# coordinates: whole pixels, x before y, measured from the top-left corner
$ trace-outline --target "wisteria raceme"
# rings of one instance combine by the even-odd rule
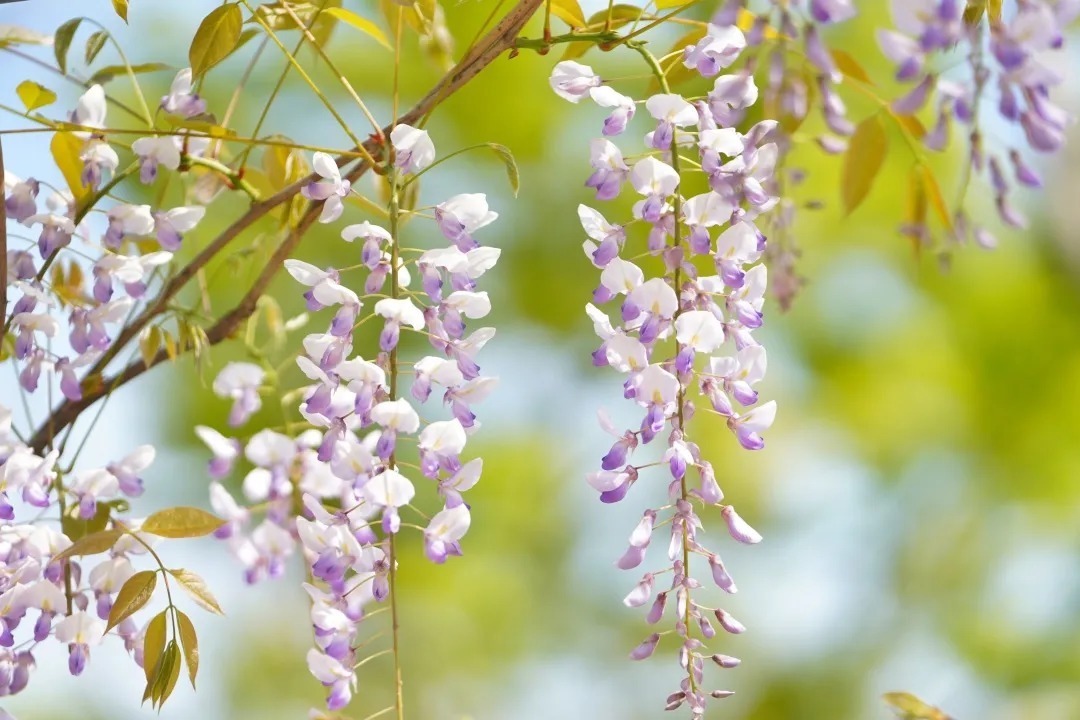
[[[724,500],[713,467],[693,440],[689,422],[695,413],[694,394],[709,402],[709,411],[722,415],[739,443],[750,451],[765,446],[761,434],[773,424],[775,402],[760,403],[754,386],[765,374],[765,351],[752,334],[762,323],[767,268],[760,263],[766,240],[754,221],[778,203],[770,191],[779,149],[771,140],[777,123],[765,120],[742,134],[733,127],[758,97],[751,76],[717,74],[735,61],[748,42],[737,26],[712,24],[705,39],[686,50],[685,63],[716,80],[709,101],[695,104],[668,91],[647,98],[644,104],[655,123],[636,158],[627,158],[609,139],[594,140],[591,149],[592,174],[587,183],[601,200],[614,198],[627,182],[640,197],[629,220],[614,224],[593,208],[581,204],[577,212],[586,235],[585,254],[600,271],[600,281],[586,310],[602,343],[593,355],[593,365],[611,367],[624,375],[623,394],[644,413],[639,427],[622,430],[601,411],[601,426],[617,439],[588,480],[605,504],[622,501],[636,482],[650,482],[649,468],[658,465],[667,469],[669,505],[646,509],[617,565],[626,571],[649,565],[647,551],[656,527],[670,526],[666,565],[648,570],[623,601],[627,607],[648,607],[647,623],[656,625],[667,617],[678,640],[677,659],[686,676],[665,703],[669,711],[685,705],[696,719],[704,716],[707,699],[728,697],[731,691],[707,689],[704,667],[709,660],[725,669],[739,664],[734,657],[710,654],[705,643],[716,635],[714,622],[731,634],[745,629],[724,609],[707,607],[696,600],[693,592],[701,586],[691,565],[707,563],[714,582],[731,594],[736,589],[719,556],[701,544],[702,509],[716,508],[735,541],[752,544],[762,539]],[[581,79],[586,77],[593,100],[606,85],[588,67],[559,63],[550,80],[557,93],[575,102],[584,97]],[[683,196],[683,165],[698,164],[708,179],[709,192],[691,197]],[[630,655],[640,661],[652,655],[669,630],[650,634]],[[651,279],[633,258],[643,254],[659,257],[666,272]],[[659,437],[664,447],[658,462],[634,462],[634,455]],[[637,248],[632,235],[645,235],[645,248]],[[612,136],[610,118],[602,130]]]
[[[896,78],[914,84],[911,90],[892,104],[897,113],[913,113],[934,102],[938,119],[923,141],[930,150],[943,150],[948,144],[954,123],[961,125],[969,144],[968,161],[972,174],[983,175],[990,184],[999,216],[1007,226],[1024,228],[1027,221],[1009,197],[1015,187],[1042,188],[1042,179],[1018,147],[987,147],[985,131],[979,126],[988,105],[996,107],[998,117],[1019,130],[1029,149],[1038,153],[1054,153],[1062,148],[1070,119],[1066,111],[1050,99],[1051,90],[1062,82],[1063,78],[1048,62],[1049,53],[1065,48],[1064,28],[1080,15],[1080,4],[1072,0],[1021,0],[1006,18],[1001,5],[982,6],[978,11],[952,0],[896,0],[891,4],[895,28],[879,30],[878,39],[883,52],[896,64]],[[996,245],[996,239],[984,224],[972,221],[964,207],[957,207],[953,233],[956,240],[972,239],[984,248]],[[928,227],[908,227],[905,231],[924,242],[929,236]],[[964,55],[963,71],[946,69],[944,58],[953,66],[958,53]]]
[[[356,248],[363,282],[348,282],[348,272],[321,268],[293,258],[284,263],[289,274],[304,287],[308,312],[334,311],[327,331],[306,335],[296,363],[311,383],[295,392],[306,429],[295,436],[262,429],[242,444],[204,426],[196,430],[213,454],[210,464],[212,506],[227,522],[218,532],[242,562],[248,582],[281,575],[286,558],[298,548],[306,561],[316,646],[308,654],[309,671],[328,688],[327,708],[337,711],[348,704],[356,690],[360,627],[367,605],[394,599],[395,535],[404,530],[421,531],[425,555],[435,564],[462,553],[461,541],[471,525],[471,512],[462,495],[480,480],[482,459],[461,460],[469,436],[480,427],[473,409],[494,387],[497,379],[482,377],[475,355],[494,335],[494,328],[466,331],[466,322],[483,318],[492,310],[488,294],[477,289],[479,278],[496,264],[501,251],[480,245],[474,235],[497,218],[482,194],[458,194],[433,208],[437,230],[451,245],[411,254],[400,246],[401,211],[396,200],[400,188],[435,161],[435,148],[426,131],[400,124],[389,135],[396,156],[389,229],[365,221],[342,228],[341,238]],[[267,373],[257,364],[243,362],[226,365],[213,383],[216,394],[234,400],[229,424],[240,426],[259,408],[259,392]],[[321,179],[305,188],[306,197],[324,202],[319,220],[330,223],[344,212],[343,198],[353,191],[328,155],[316,154],[313,165]],[[243,479],[242,492],[252,508],[241,506],[219,482],[231,473],[241,452],[253,467]],[[354,354],[354,332],[367,319],[380,318],[383,326],[369,355]],[[418,476],[428,480],[442,507],[430,517],[413,504]],[[400,353],[404,334],[424,335],[435,352],[409,363]],[[422,421],[418,411],[435,391],[448,407],[447,419]],[[416,463],[400,460],[405,442],[416,444]],[[407,396],[400,391],[406,364],[413,382]],[[263,510],[263,520],[249,532],[257,507]],[[365,305],[373,302],[369,315],[360,317]]]

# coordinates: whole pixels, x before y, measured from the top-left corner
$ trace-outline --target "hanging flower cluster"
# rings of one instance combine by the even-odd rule
[[[701,509],[716,508],[736,541],[755,544],[762,539],[724,500],[712,464],[703,457],[688,428],[698,394],[727,424],[742,447],[755,451],[765,444],[760,434],[774,422],[775,402],[760,404],[754,385],[764,377],[766,355],[752,334],[762,323],[767,270],[760,262],[766,241],[754,221],[778,202],[768,190],[777,164],[778,146],[770,140],[777,123],[765,120],[742,134],[733,127],[758,97],[749,75],[718,75],[709,98],[693,102],[671,92],[651,96],[644,104],[655,125],[644,139],[646,151],[630,162],[610,139],[594,139],[590,148],[593,173],[587,182],[601,200],[617,197],[627,184],[640,196],[628,221],[614,225],[590,206],[579,206],[586,255],[600,271],[600,283],[586,309],[602,344],[593,354],[593,365],[610,367],[624,374],[623,395],[644,413],[639,427],[622,431],[601,413],[601,425],[617,439],[588,481],[605,503],[621,502],[646,468],[658,465],[667,468],[669,505],[646,510],[617,566],[628,571],[645,564],[655,527],[670,526],[665,565],[646,572],[623,602],[630,607],[649,607],[647,623],[671,622],[677,641],[678,661],[685,674],[678,689],[666,700],[669,711],[687,705],[695,718],[703,718],[708,697],[726,698],[730,691],[705,689],[704,665],[709,661],[726,668],[739,664],[736,658],[708,652],[704,643],[715,636],[714,621],[729,633],[741,633],[745,628],[723,609],[708,607],[695,599],[694,561],[708,564],[715,584],[729,593],[736,589],[719,556],[701,544]],[[555,93],[576,103],[588,95],[602,107],[615,109],[603,125],[605,136],[622,132],[633,113],[634,101],[615,92],[583,64],[564,62],[557,65],[550,80]],[[685,63],[710,76],[734,62],[747,43],[742,31],[732,25],[711,25],[705,38],[685,52]],[[698,166],[708,179],[709,191],[692,197],[682,195],[687,166]],[[634,463],[633,454],[659,437],[664,448],[659,462]],[[668,630],[652,633],[630,655],[636,661],[650,657]],[[648,278],[639,257],[659,258],[664,275]],[[630,238],[636,230],[647,237],[642,249]],[[654,587],[667,574],[667,587],[654,594]]]
[[[979,120],[984,103],[995,104],[1001,120],[1019,129],[1029,149],[1039,153],[1056,153],[1064,144],[1069,114],[1050,100],[1050,91],[1064,79],[1046,63],[1048,53],[1064,48],[1064,30],[1080,13],[1080,3],[1064,0],[1021,0],[1010,18],[1003,17],[1001,4],[984,4],[976,11],[952,0],[895,0],[891,6],[896,30],[880,30],[878,37],[883,52],[897,65],[896,76],[899,81],[915,83],[911,91],[893,103],[893,110],[904,115],[916,112],[934,101],[938,120],[922,141],[931,150],[944,150],[955,122],[962,125],[969,142],[968,161],[973,174],[985,176],[991,186],[998,214],[1006,226],[1025,228],[1027,219],[1011,204],[1009,196],[1014,187],[1042,188],[1042,180],[1017,147],[987,149]],[[962,207],[956,209],[955,231],[958,240],[972,239],[985,248],[997,245],[992,233],[982,225],[971,221]],[[936,59],[965,52],[964,72],[936,70]],[[916,237],[926,238],[929,231],[924,226],[907,229]]]
[[[97,130],[105,128],[107,105],[103,87],[94,84],[79,99],[68,120],[82,128],[71,133],[78,143],[84,197],[78,203],[70,193],[55,192],[39,207],[42,182],[4,172],[4,208],[7,219],[39,231],[36,238],[9,230],[7,236],[6,317],[0,317],[0,337],[10,331],[14,337],[13,354],[22,393],[45,395],[55,387],[69,401],[81,400],[88,370],[112,348],[113,333],[143,301],[159,270],[169,264],[183,237],[203,217],[204,207],[188,207],[154,210],[148,205],[115,202],[105,210],[107,184],[120,179],[118,153]],[[146,547],[126,535],[98,562],[56,556],[72,546],[74,528],[84,535],[91,526],[105,527],[113,512],[126,508],[126,498],[143,494],[143,475],[155,457],[155,448],[144,444],[123,459],[101,468],[60,470],[60,449],[35,450],[17,433],[10,408],[0,406],[0,696],[15,694],[26,688],[38,646],[52,639],[68,646],[70,673],[80,675],[88,661],[91,647],[103,640],[116,593],[135,572],[129,558],[146,552]],[[181,159],[180,139],[171,136],[135,141],[133,170],[141,166],[143,182],[151,182],[159,165],[176,171]],[[112,630],[140,663],[143,630],[128,616]],[[189,84],[176,84],[161,104],[193,102]],[[33,521],[43,514],[62,521],[58,526]],[[183,152],[190,154],[202,152],[194,139]],[[140,522],[128,519],[124,527],[137,530]],[[155,237],[160,250],[145,248]],[[76,237],[83,248],[70,248]]]
[[[449,246],[414,252],[400,246],[400,210],[392,203],[390,230],[368,222],[344,226],[340,237],[359,246],[359,267],[365,274],[361,293],[348,286],[342,272],[291,259],[284,266],[304,287],[308,311],[334,310],[327,331],[306,336],[296,364],[312,384],[302,389],[299,410],[308,428],[295,437],[265,429],[251,437],[241,451],[254,467],[245,477],[242,488],[247,501],[265,509],[264,518],[248,536],[242,531],[251,520],[252,509],[239,506],[218,481],[231,472],[242,445],[206,427],[198,432],[213,452],[211,500],[216,511],[229,521],[219,532],[245,564],[248,581],[280,574],[284,559],[298,543],[310,572],[311,619],[317,640],[307,659],[312,674],[328,688],[328,706],[332,711],[347,706],[355,689],[359,626],[367,603],[385,601],[392,592],[396,562],[392,538],[405,528],[421,531],[426,555],[435,564],[462,553],[461,543],[472,518],[462,495],[480,479],[483,459],[461,460],[468,438],[479,426],[473,408],[496,386],[497,379],[481,376],[476,354],[495,334],[491,327],[467,332],[466,321],[483,319],[492,310],[488,294],[477,289],[479,278],[496,264],[501,250],[480,246],[474,235],[497,218],[482,194],[459,194],[434,207],[434,221]],[[265,371],[251,363],[232,363],[223,369],[214,383],[215,392],[234,401],[230,422],[239,426],[257,409]],[[389,136],[394,151],[393,194],[434,162],[435,147],[425,131],[399,124]],[[338,220],[351,187],[330,156],[316,152],[312,165],[321,179],[304,188],[305,197],[322,202],[321,222]],[[378,348],[366,355],[354,354],[354,333],[361,322],[381,318]],[[418,476],[428,480],[442,507],[430,517],[413,505]],[[403,333],[425,337],[435,352],[410,362],[400,356]],[[441,393],[448,418],[423,421],[418,411],[436,392]],[[416,463],[401,460],[406,441],[417,446]],[[399,392],[401,376],[412,378],[408,396]],[[372,313],[361,318],[362,307],[373,300]]]

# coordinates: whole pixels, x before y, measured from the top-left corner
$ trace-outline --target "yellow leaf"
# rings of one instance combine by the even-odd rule
[[[111,609],[106,628],[106,632],[133,614],[147,604],[151,598],[157,582],[157,573],[153,571],[141,571],[130,577],[121,588]]]
[[[845,76],[851,78],[868,85],[873,85],[873,82],[865,70],[857,60],[849,53],[843,50],[837,49],[832,49],[831,54],[838,70]]]
[[[908,720],[947,720],[947,716],[939,709],[924,702],[912,694],[905,692],[890,692],[882,696],[886,703]]]
[[[151,514],[141,526],[140,531],[168,538],[187,538],[204,536],[211,533],[223,525],[225,521],[201,509],[192,507],[174,507]]]
[[[866,198],[884,162],[888,145],[888,137],[879,115],[875,114],[869,117],[859,124],[851,139],[843,167],[841,190],[844,210],[850,215]]]
[[[89,188],[82,183],[82,175],[83,163],[80,156],[85,142],[70,132],[56,132],[50,144],[50,148],[53,159],[63,175],[74,198],[78,204],[89,195]]]
[[[894,115],[893,116],[902,129],[911,135],[916,139],[922,139],[927,133],[926,127],[918,117],[913,115]]]
[[[95,555],[110,550],[116,542],[123,534],[122,530],[114,529],[101,531],[84,536],[67,548],[53,557],[53,562],[77,555]]]
[[[938,181],[930,169],[922,163],[915,167],[914,172],[925,191],[928,200],[945,228],[952,232],[953,228],[952,215],[945,200]]]
[[[57,97],[56,93],[35,82],[29,80],[25,80],[18,85],[16,89],[17,94],[28,112],[47,106],[56,101]]]
[[[167,611],[162,611],[149,622],[144,633],[143,654],[143,661],[144,673],[148,683],[151,679],[152,675],[160,660],[165,647],[166,637],[166,631]]]
[[[181,611],[177,611],[178,628],[185,659],[187,664],[190,681],[194,689],[199,665],[199,657],[198,640],[194,626],[189,617]]]
[[[551,13],[563,21],[570,27],[574,29],[580,29],[586,27],[586,21],[578,0],[551,0]]]
[[[118,16],[126,23],[128,22],[128,0],[112,0],[113,7]]]
[[[201,76],[214,66],[229,56],[237,46],[242,31],[243,19],[239,6],[235,4],[227,4],[214,9],[204,18],[196,32],[189,49],[189,60],[193,75],[197,77]]]
[[[371,21],[356,14],[346,9],[338,7],[329,7],[323,11],[323,15],[329,16],[346,23],[369,36],[375,40],[381,45],[388,49],[392,49],[392,46],[381,29]]]
[[[161,329],[157,326],[150,326],[143,331],[140,336],[139,343],[140,356],[145,366],[150,368],[160,348],[162,340],[162,334]]]
[[[215,614],[224,615],[224,612],[202,578],[194,572],[179,568],[169,570],[169,572],[193,598],[199,606]]]

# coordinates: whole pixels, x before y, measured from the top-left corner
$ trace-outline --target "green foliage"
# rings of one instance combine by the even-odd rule
[[[218,7],[211,11],[203,20],[196,32],[189,50],[189,62],[194,77],[201,77],[214,66],[229,56],[237,47],[242,30],[243,17],[238,3],[229,3]]]

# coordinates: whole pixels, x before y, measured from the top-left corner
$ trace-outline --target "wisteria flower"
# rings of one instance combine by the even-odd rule
[[[156,179],[159,165],[173,171],[179,168],[181,158],[181,154],[175,139],[171,136],[140,137],[132,145],[132,150],[139,157],[140,165],[140,180],[147,184],[151,183]]]
[[[315,202],[324,201],[319,218],[319,223],[329,223],[338,219],[344,211],[344,205],[341,199],[348,195],[351,190],[351,184],[349,180],[341,177],[340,170],[332,157],[324,152],[314,152],[312,165],[315,172],[321,179],[307,184],[300,192],[303,196]]]
[[[485,193],[457,195],[436,206],[435,217],[440,230],[446,238],[452,241],[461,251],[466,252],[475,248],[479,245],[472,237],[472,233],[494,222],[499,214],[489,209]]]
[[[258,391],[265,377],[265,372],[259,365],[243,362],[229,362],[219,373],[213,383],[213,390],[219,397],[232,398],[234,402],[229,417],[229,424],[234,427],[244,424],[250,416],[262,406]]]
[[[590,67],[573,61],[562,61],[555,65],[549,80],[551,86],[557,95],[573,103],[577,103],[590,93],[591,89],[601,86],[601,80]]]
[[[434,162],[436,154],[435,147],[427,131],[404,124],[399,124],[391,131],[390,140],[395,152],[395,167],[407,174],[414,174],[429,166]]]
[[[589,94],[592,99],[599,107],[614,108],[605,120],[602,133],[606,136],[620,135],[626,128],[628,123],[634,116],[636,109],[636,105],[633,99],[617,92],[609,86],[603,85],[589,89]]]
[[[207,208],[200,206],[184,206],[165,211],[157,211],[153,213],[158,241],[163,250],[174,252],[179,251],[184,234],[195,228],[205,215]]]
[[[187,118],[196,116],[205,113],[207,108],[206,103],[198,94],[191,91],[193,86],[192,79],[193,75],[191,68],[184,68],[177,74],[172,82],[169,93],[162,97],[160,105],[165,112]]]

